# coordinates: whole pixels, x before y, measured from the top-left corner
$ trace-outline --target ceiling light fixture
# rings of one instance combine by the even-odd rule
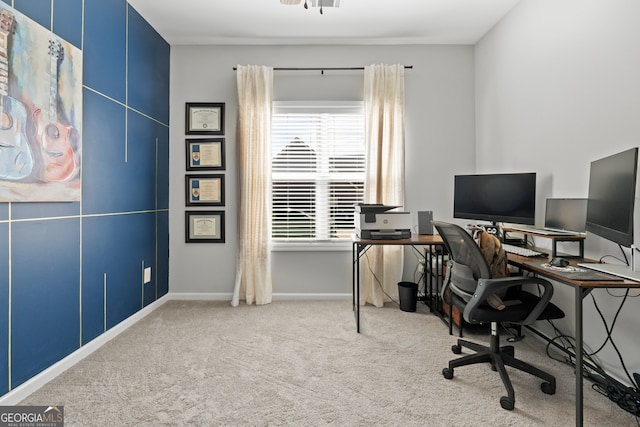
[[[338,8],[341,0],[304,0],[304,8],[308,9],[311,7],[319,7],[320,14],[323,14],[324,8],[329,7]],[[300,4],[302,0],[280,0],[281,4],[292,5],[296,5]]]

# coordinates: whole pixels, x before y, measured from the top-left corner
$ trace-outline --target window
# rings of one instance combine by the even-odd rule
[[[272,124],[272,236],[275,242],[334,242],[349,239],[354,230],[354,205],[363,201],[365,169],[364,114],[362,102],[336,103],[305,103],[275,103]]]

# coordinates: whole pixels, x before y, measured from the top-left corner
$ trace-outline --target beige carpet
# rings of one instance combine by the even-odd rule
[[[503,410],[498,402],[505,391],[498,375],[485,365],[457,368],[453,380],[444,379],[440,371],[454,355],[449,351],[455,340],[441,321],[420,304],[417,313],[402,312],[396,306],[384,308],[364,307],[362,311],[362,333],[357,335],[350,301],[277,302],[264,306],[241,306],[233,308],[226,302],[198,302],[170,301],[97,351],[24,400],[21,405],[64,405],[65,426],[374,426],[575,426],[574,377],[570,368],[547,357],[542,343],[531,336],[516,344],[516,355],[554,373],[558,381],[556,394],[551,396],[541,393],[539,380],[509,368],[516,394],[516,408],[512,411]],[[585,426],[637,426],[635,418],[592,390],[585,381]],[[484,335],[477,335],[472,338],[483,341]]]

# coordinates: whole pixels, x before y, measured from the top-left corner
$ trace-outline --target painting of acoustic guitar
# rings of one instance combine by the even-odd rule
[[[33,111],[33,118],[35,129],[35,136],[39,150],[41,163],[38,173],[38,179],[44,182],[58,182],[67,181],[75,175],[78,165],[74,150],[71,141],[71,133],[74,127],[60,123],[57,112],[58,92],[58,67],[64,56],[62,45],[58,40],[49,40],[50,68],[50,86],[49,107],[47,113],[38,108]]]
[[[0,179],[13,180],[19,180],[29,177],[34,167],[34,157],[26,135],[27,112],[25,106],[19,101],[9,96],[9,38],[12,32],[14,21],[14,16],[10,11],[3,9],[0,12]]]

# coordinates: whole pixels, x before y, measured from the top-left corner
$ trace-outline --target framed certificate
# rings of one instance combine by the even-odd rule
[[[224,138],[209,138],[207,139],[186,139],[186,170],[190,171],[197,170],[225,170],[225,163]]]
[[[225,211],[185,211],[185,243],[225,243]]]
[[[185,133],[189,135],[224,135],[224,103],[186,103]]]
[[[224,175],[220,174],[209,174],[205,175],[185,175],[186,206],[223,206],[225,197],[224,186]]]

